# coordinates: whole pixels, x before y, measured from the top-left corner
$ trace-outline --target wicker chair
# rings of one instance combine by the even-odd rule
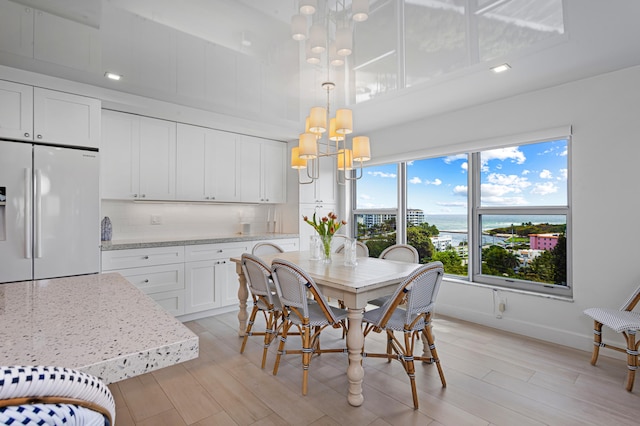
[[[265,367],[266,360],[268,349],[276,335],[278,326],[277,323],[282,311],[278,298],[272,293],[271,286],[271,271],[270,267],[257,257],[251,254],[246,253],[242,255],[242,267],[254,304],[247,325],[240,351],[241,355],[243,353],[249,336],[264,336],[264,344],[261,368]],[[253,332],[253,326],[258,312],[262,313],[265,319],[266,325],[264,332]]]
[[[417,250],[413,246],[406,244],[396,244],[385,248],[379,256],[379,258],[383,259],[394,260],[411,263],[419,263],[419,255]]]
[[[366,244],[365,244],[360,241],[356,241],[356,253],[357,257],[369,257],[369,250]],[[342,253],[344,250],[344,243],[336,248],[335,253]]]
[[[0,424],[58,425],[67,424],[79,424],[101,426],[113,425],[115,421],[115,403],[109,388],[96,377],[72,369],[49,366],[1,366],[0,371]]]
[[[409,377],[413,396],[414,409],[418,409],[418,400],[415,382],[415,372],[414,361],[428,361],[436,364],[442,385],[446,388],[446,382],[437,353],[430,325],[436,298],[444,272],[442,262],[432,262],[419,267],[399,285],[391,298],[381,307],[364,313],[363,321],[365,325],[365,341],[370,332],[387,332],[387,344],[386,353],[365,353],[366,357],[386,358],[389,362],[394,359],[400,361]],[[429,359],[423,356],[414,356],[413,351],[416,341],[422,336],[426,337],[431,354]],[[395,331],[404,333],[404,339],[398,339],[394,334]],[[405,304],[407,309],[399,309],[400,304]]]
[[[277,254],[285,252],[280,246],[274,243],[268,242],[259,242],[254,246],[252,250],[252,254],[258,256],[262,255]]]
[[[303,367],[302,394],[307,395],[309,365],[313,354],[336,352],[347,353],[346,348],[332,349],[320,349],[320,334],[328,325],[337,328],[343,327],[347,315],[347,311],[329,306],[313,279],[305,272],[296,265],[285,260],[275,259],[272,263],[272,275],[283,310],[284,320],[276,359],[273,374],[277,375],[281,356],[287,354],[301,354]],[[289,331],[292,326],[296,327],[301,337],[303,347],[299,350],[284,350]],[[315,301],[310,301],[307,296],[309,291]]]
[[[603,308],[589,308],[583,312],[594,320],[594,346],[591,360],[591,364],[595,365],[597,361],[600,347],[607,348],[627,354],[627,362],[628,366],[626,382],[626,389],[631,392],[634,385],[635,373],[638,367],[639,361],[638,351],[640,346],[640,342],[636,342],[635,334],[640,330],[640,313],[632,312],[635,307],[640,301],[640,286],[635,291],[619,309]],[[624,336],[626,341],[626,348],[609,344],[602,343],[602,329],[603,325]]]

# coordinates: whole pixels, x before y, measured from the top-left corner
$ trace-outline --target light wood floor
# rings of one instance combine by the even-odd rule
[[[408,378],[399,363],[370,358],[365,360],[364,406],[354,408],[347,403],[346,354],[324,354],[313,359],[310,368],[309,394],[301,396],[301,363],[298,355],[286,355],[277,376],[271,375],[275,354],[275,343],[271,346],[266,369],[260,370],[261,337],[251,337],[244,355],[239,354],[241,339],[237,337],[237,312],[185,323],[200,337],[200,355],[197,359],[110,385],[117,403],[117,425],[363,425],[629,425],[640,425],[640,382],[632,394],[624,390],[626,362],[601,355],[596,367],[590,366],[590,353],[519,336],[449,318],[439,317],[433,323],[436,343],[447,381],[447,388],[442,389],[435,366],[418,364],[416,375],[420,405],[419,410],[414,410]],[[322,339],[324,348],[345,344],[334,329]],[[367,347],[379,349],[385,345],[381,334],[367,340]],[[292,348],[299,345],[299,336],[291,336],[287,342]]]

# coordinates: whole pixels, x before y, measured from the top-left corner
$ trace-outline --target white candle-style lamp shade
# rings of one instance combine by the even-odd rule
[[[341,27],[336,30],[336,44],[337,54],[340,56],[348,56],[352,53],[353,43],[352,32],[349,27]]]
[[[294,40],[301,41],[306,40],[307,36],[307,30],[306,28],[307,24],[307,18],[303,15],[297,14],[292,17],[291,25],[292,37]]]
[[[352,142],[353,154],[353,160],[362,162],[371,160],[370,145],[368,136],[358,136],[353,138]]]
[[[338,55],[337,52],[337,48],[335,42],[331,42],[329,46],[329,61],[332,66],[337,67],[343,66],[345,62],[342,56]]]
[[[337,156],[337,168],[342,171],[349,170],[353,170],[353,155],[351,149],[339,149]]]
[[[368,19],[369,9],[369,0],[353,0],[351,5],[352,9],[352,19],[357,22],[365,21]]]
[[[306,15],[312,15],[315,13],[317,6],[317,0],[300,0],[299,3],[299,10],[301,14]]]
[[[334,141],[339,141],[344,140],[344,135],[343,135],[336,133],[336,119],[335,117],[330,119],[329,130],[329,140]]]
[[[336,133],[344,135],[352,133],[353,129],[352,111],[348,109],[340,109],[336,111]]]
[[[318,149],[317,148],[316,136],[312,133],[304,133],[300,135],[299,139],[298,154],[299,158],[306,160],[315,159],[317,156]]]
[[[310,47],[312,52],[318,54],[323,53],[326,49],[327,43],[327,39],[326,28],[319,23],[314,23],[310,28],[309,33]]]
[[[309,119],[309,131],[312,133],[322,133],[326,132],[327,128],[327,113],[326,108],[322,107],[312,107],[310,112]]]
[[[307,166],[307,160],[305,159],[300,158],[299,153],[299,147],[293,147],[291,151],[291,168],[296,169],[305,169]]]
[[[305,52],[306,62],[310,64],[314,64],[315,65],[320,63],[321,59],[321,55],[318,53],[314,53],[311,49],[311,43],[310,39],[307,39],[305,45]]]

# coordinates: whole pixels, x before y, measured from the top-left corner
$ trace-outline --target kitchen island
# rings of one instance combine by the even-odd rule
[[[53,279],[0,284],[0,365],[37,365],[60,366],[79,370],[96,376],[108,384],[192,359],[198,356],[199,345],[198,337],[141,291],[117,273],[108,273]]]

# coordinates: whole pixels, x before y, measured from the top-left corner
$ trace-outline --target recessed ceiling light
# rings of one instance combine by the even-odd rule
[[[110,72],[105,72],[105,77],[112,80],[118,81],[120,80],[122,76],[118,74]]]
[[[508,63],[504,63],[490,68],[494,73],[500,73],[509,70],[511,67]]]

